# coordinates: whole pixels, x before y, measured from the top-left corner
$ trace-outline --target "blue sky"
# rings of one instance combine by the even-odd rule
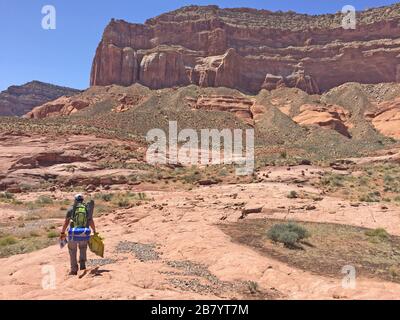
[[[45,0],[0,0],[0,91],[14,84],[19,85],[32,80],[37,80],[82,89],[88,87],[90,70],[93,57],[104,28],[111,18],[122,19],[131,22],[141,23],[148,19],[164,12],[173,10],[186,5],[195,4],[199,5],[216,4],[222,7],[251,7],[260,9],[279,10],[292,10],[303,13],[315,14],[337,12],[345,5],[353,5],[358,10],[373,7],[387,5],[398,2],[387,0],[346,0],[342,1],[288,0],[277,0],[273,1],[265,0],[216,0],[212,1],[200,0],[179,1],[175,0],[147,0],[143,1],[127,0]],[[56,7],[57,26],[56,30],[44,30],[41,26],[43,15],[41,11],[44,5],[52,5]]]

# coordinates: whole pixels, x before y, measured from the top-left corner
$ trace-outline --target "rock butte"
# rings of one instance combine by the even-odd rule
[[[255,94],[264,88],[269,90],[284,86],[300,88],[308,93],[320,93],[347,82],[371,83],[392,82],[400,82],[400,3],[391,6],[372,9],[357,13],[357,26],[355,30],[344,30],[341,25],[343,15],[339,13],[314,16],[289,12],[274,12],[246,8],[222,9],[217,6],[188,6],[148,20],[143,24],[133,24],[120,20],[112,20],[106,28],[93,60],[90,83],[94,85],[105,85],[116,84],[128,86],[134,83],[140,83],[153,89],[194,84],[205,87],[228,87]]]

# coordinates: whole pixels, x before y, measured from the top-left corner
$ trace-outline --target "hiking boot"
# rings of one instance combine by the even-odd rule
[[[84,263],[80,263],[80,270],[86,270],[86,264]]]
[[[71,276],[76,275],[79,273],[76,271],[70,271],[69,275]]]

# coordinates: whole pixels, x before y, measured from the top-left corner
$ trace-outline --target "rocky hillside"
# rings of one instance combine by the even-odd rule
[[[95,86],[77,95],[68,98],[62,97],[35,108],[24,117],[49,126],[61,127],[69,124],[117,132],[124,136],[131,135],[143,137],[153,128],[160,128],[168,132],[168,121],[177,121],[180,129],[191,128],[198,130],[205,128],[255,128],[257,146],[262,146],[304,150],[311,157],[320,156],[333,158],[337,156],[350,156],[360,152],[376,150],[400,137],[399,123],[400,107],[400,83],[371,84],[347,83],[332,89],[321,95],[315,94],[311,95],[297,88],[280,88],[270,91],[263,89],[256,95],[245,94],[237,90],[228,88],[204,88],[192,85],[178,88],[169,88],[153,90],[139,84],[127,87],[114,85],[108,86]]]
[[[371,83],[400,82],[399,56],[400,52],[400,3],[391,6],[367,10],[358,13],[357,28],[353,30],[346,30],[341,27],[342,13],[313,16],[291,12],[274,12],[244,8],[230,9],[221,9],[216,6],[191,6],[161,15],[142,24],[133,24],[120,20],[112,20],[106,28],[94,58],[91,75],[91,85],[107,85],[116,84],[128,86],[134,83],[139,83],[154,89],[195,84],[204,87],[225,87],[238,89],[244,92],[257,93],[263,88],[270,90],[279,87],[297,87],[309,93],[321,93],[347,82]]]
[[[20,86],[11,86],[6,90],[0,93],[0,116],[20,116],[30,111],[35,107],[63,96],[69,96],[74,95],[80,92],[79,90],[54,85],[37,81],[33,81]]]

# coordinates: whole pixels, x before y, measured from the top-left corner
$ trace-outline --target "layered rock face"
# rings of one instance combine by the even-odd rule
[[[151,94],[146,94],[150,90],[137,84],[129,88],[117,86],[101,87],[92,87],[78,94],[71,96],[63,96],[55,100],[47,102],[34,108],[23,116],[23,118],[32,119],[39,119],[62,116],[69,116],[88,107],[92,107],[98,103],[102,103],[109,102],[109,104],[114,106],[113,111],[118,113],[127,111],[144,102]]]
[[[231,112],[246,123],[252,125],[254,124],[253,119],[252,107],[254,106],[256,100],[245,97],[227,96],[212,95],[210,96],[200,96],[196,98],[186,98],[190,107],[197,109],[213,111],[222,111]]]
[[[112,20],[106,28],[94,58],[91,75],[91,85],[103,85],[118,84],[127,86],[137,82],[154,89],[192,84],[204,87],[228,87],[255,94],[263,88],[270,90],[280,87],[296,87],[312,94],[326,91],[345,82],[375,83],[400,81],[400,3],[391,6],[373,9],[357,13],[357,25],[355,30],[344,30],[341,25],[343,14],[312,16],[293,13],[284,13],[242,8],[234,9],[221,9],[216,6],[189,6],[151,19],[142,24],[132,24],[119,20]]]
[[[55,116],[65,116],[70,115],[80,110],[89,106],[89,102],[87,101],[77,99],[73,97],[68,97],[64,96],[55,100],[34,108],[29,112],[22,117],[32,119],[38,119]]]
[[[82,91],[74,89],[63,87],[53,85],[37,81],[33,81],[20,86],[12,86],[0,93],[0,116],[20,116],[29,112],[35,107],[63,96],[69,96],[77,94]]]
[[[333,105],[329,106],[313,105],[305,104],[300,107],[300,113],[292,119],[297,123],[301,125],[317,125],[323,128],[327,128],[335,130],[341,134],[345,136],[350,138],[351,136],[348,130],[349,127],[352,126],[349,122],[350,117],[350,113],[342,107]]]
[[[378,104],[374,111],[366,113],[366,117],[370,119],[375,128],[383,134],[400,140],[400,98],[395,99],[390,101],[385,101]]]

